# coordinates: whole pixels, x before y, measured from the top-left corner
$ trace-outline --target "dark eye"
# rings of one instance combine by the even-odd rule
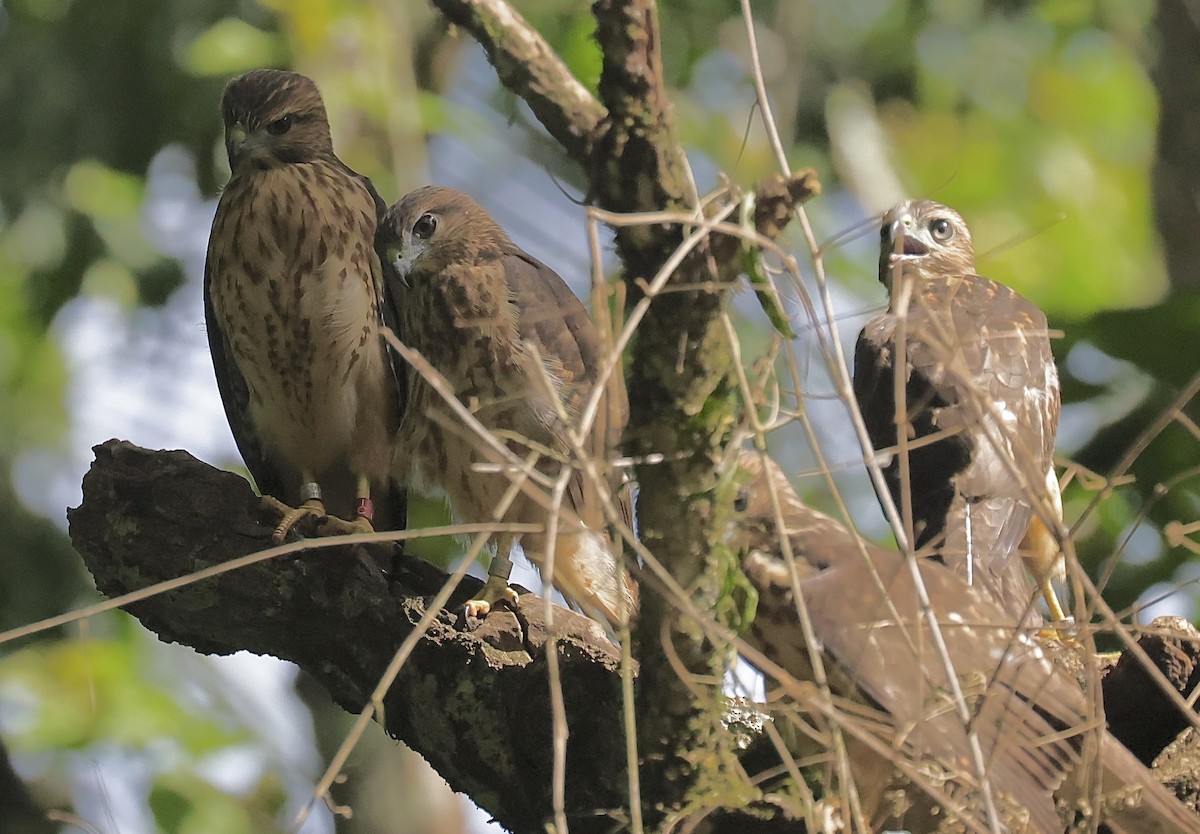
[[[944,243],[953,237],[954,231],[950,221],[944,218],[939,218],[932,221],[929,227],[934,240]]]
[[[266,128],[267,132],[273,135],[282,135],[289,131],[293,123],[293,119],[291,115],[286,115],[269,123]]]
[[[735,511],[739,513],[745,512],[748,508],[750,500],[749,492],[744,489],[738,492],[733,505]]]
[[[437,217],[429,213],[425,213],[417,220],[412,229],[414,236],[421,239],[428,239],[433,235],[437,227]]]

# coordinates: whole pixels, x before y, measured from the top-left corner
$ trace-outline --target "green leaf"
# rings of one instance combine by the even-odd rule
[[[197,76],[225,76],[255,67],[280,66],[286,62],[289,52],[283,39],[277,34],[266,32],[238,19],[227,17],[217,22],[199,35],[187,47],[181,60],[186,70]]]

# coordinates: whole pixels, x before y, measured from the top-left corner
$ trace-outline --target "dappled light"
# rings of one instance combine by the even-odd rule
[[[1193,94],[1175,83],[1200,51],[1200,20],[1188,0],[1083,3],[734,0],[449,0],[347,3],[0,0],[0,451],[0,778],[0,831],[242,833],[926,831],[1196,831],[1200,568],[1200,301],[1187,194],[1200,193],[1200,172],[1177,125],[1200,117]],[[221,121],[225,83],[257,67],[296,71],[258,77],[318,88],[333,144],[287,145],[297,112],[258,89]],[[317,161],[329,178],[267,187],[256,175]],[[270,194],[303,198],[290,214]]]

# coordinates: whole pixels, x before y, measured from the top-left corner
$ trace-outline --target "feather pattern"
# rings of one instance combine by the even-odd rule
[[[1020,559],[1010,559],[1029,527],[1053,464],[1053,451],[1060,405],[1059,387],[1045,314],[1011,288],[976,274],[969,231],[957,212],[930,201],[910,201],[899,205],[885,216],[880,278],[893,292],[893,305],[863,328],[855,352],[854,391],[874,448],[892,454],[883,471],[889,492],[898,509],[910,490],[913,542],[983,587],[1008,611],[1024,612],[1033,590]],[[904,482],[898,457],[898,418],[908,445],[908,480]],[[903,413],[898,416],[896,374],[903,375]],[[904,367],[897,368],[897,340],[903,327]],[[903,235],[903,252],[894,253],[894,232]],[[895,309],[902,294],[910,299],[905,310]]]
[[[328,511],[343,518],[354,517],[358,477],[370,480],[380,529],[404,525],[404,495],[391,484],[388,452],[402,406],[393,361],[380,336],[384,312],[391,308],[373,240],[382,202],[368,179],[350,170],[334,156],[323,105],[313,81],[295,73],[260,69],[231,81],[222,102],[232,177],[221,196],[210,237],[203,282],[206,325],[218,385],[235,440],[260,491],[297,506],[304,473],[319,482]]]
[[[441,373],[473,416],[519,460],[537,452],[537,469],[554,479],[564,465],[574,467],[567,486],[554,547],[554,584],[580,606],[616,624],[620,608],[633,611],[633,586],[604,534],[603,501],[625,499],[620,479],[609,469],[603,489],[585,475],[567,436],[576,430],[586,400],[599,384],[600,339],[581,302],[553,270],[517,247],[483,209],[467,196],[447,188],[429,187],[413,192],[387,211],[376,243],[391,274],[401,340],[419,352]],[[395,474],[425,491],[445,494],[455,517],[466,522],[491,520],[512,486],[511,474],[480,471],[481,463],[502,464],[504,459],[461,423],[426,379],[413,371],[408,378],[410,398],[394,450]],[[583,446],[603,472],[615,452],[608,444],[613,429],[605,421],[614,387],[604,386],[598,420],[583,437]],[[549,497],[519,492],[502,519],[521,523],[546,523]],[[542,532],[521,535],[521,546],[534,562],[544,567],[549,542]],[[623,386],[616,389],[621,428],[627,415]]]

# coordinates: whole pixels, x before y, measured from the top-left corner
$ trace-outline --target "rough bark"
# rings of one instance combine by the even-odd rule
[[[1145,764],[1150,765],[1181,732],[1190,726],[1190,721],[1146,673],[1144,668],[1132,654],[1123,654],[1102,681],[1106,717],[1110,731]],[[1167,617],[1155,620],[1138,642],[1176,690],[1187,697],[1200,685],[1200,635],[1190,623],[1182,618]]]
[[[354,548],[338,546],[292,554],[242,568],[125,607],[163,639],[217,655],[247,650],[291,660],[309,672],[348,711],[360,710],[399,646],[425,613],[427,603],[448,578],[442,571],[409,557],[392,558],[391,547]],[[552,816],[550,693],[545,654],[549,636],[541,598],[523,595],[517,614],[498,611],[481,624],[464,622],[450,610],[441,611],[416,647],[384,701],[383,727],[430,762],[455,790],[464,792],[513,832],[542,832]],[[115,439],[96,447],[96,459],[84,482],[84,503],[69,512],[71,538],[103,593],[115,597],[265,549],[275,520],[240,476],[212,468],[182,451],[152,452]],[[557,608],[554,627],[568,726],[566,809],[572,832],[606,832],[621,829],[628,818],[619,668],[615,649],[595,622]],[[1179,731],[1178,719],[1146,698],[1146,677],[1135,664],[1126,662],[1105,682],[1105,698],[1123,718],[1112,731],[1148,760]],[[711,815],[701,831],[799,830],[785,808],[766,795]],[[1186,695],[1200,651],[1182,631],[1169,652],[1153,651],[1149,636],[1142,643]],[[740,765],[748,775],[780,771],[778,753],[761,742],[741,754]],[[642,778],[643,795],[650,804],[674,786]],[[451,600],[462,603],[479,585],[468,577]],[[1196,793],[1195,779],[1182,779],[1179,791]],[[382,558],[394,563],[386,573],[376,565]],[[1164,734],[1160,719],[1176,728]]]
[[[736,565],[720,547],[719,512],[730,497],[718,495],[719,463],[736,420],[737,399],[730,375],[731,353],[720,318],[738,275],[734,245],[715,237],[698,246],[668,279],[672,291],[653,298],[626,359],[631,411],[623,452],[655,463],[637,466],[639,528],[644,542],[688,594],[693,607],[730,621],[738,601],[722,599]],[[432,0],[450,20],[466,29],[480,42],[503,83],[528,103],[539,120],[586,174],[591,203],[610,212],[692,211],[698,203],[664,79],[657,8],[655,0],[597,0],[593,6],[603,64],[597,99],[589,96],[533,30],[501,0]],[[662,793],[650,814],[682,806],[698,775],[695,750],[710,746],[711,710],[720,698],[696,697],[696,682],[680,680],[680,665],[697,679],[720,680],[724,653],[710,645],[699,628],[680,619],[678,603],[654,592],[642,594],[637,655],[643,671],[638,692],[639,742],[649,780],[665,779],[674,787]],[[627,313],[643,300],[643,289],[684,241],[685,229],[680,224],[644,224],[617,228],[616,243],[628,289]],[[779,234],[797,205],[820,189],[810,171],[793,178],[779,178],[761,186],[756,221],[759,232],[771,238]],[[680,292],[687,285],[707,288]]]
[[[359,712],[399,646],[425,613],[427,602],[448,579],[439,569],[402,556],[386,574],[377,563],[391,560],[391,546],[373,548],[337,547],[303,552],[252,565],[128,606],[128,610],[165,641],[185,644],[210,655],[247,650],[294,661],[324,685],[343,708]],[[384,729],[423,756],[455,790],[466,793],[513,832],[540,831],[551,814],[551,729],[544,604],[538,597],[523,597],[518,613],[498,612],[473,631],[444,610],[424,635],[384,701]],[[103,593],[114,597],[268,548],[274,520],[242,477],[210,467],[182,451],[154,452],[111,440],[95,448],[96,459],[84,482],[84,503],[69,512],[71,538]],[[573,831],[608,831],[614,822],[605,812],[624,804],[624,740],[613,728],[622,726],[616,651],[593,621],[560,609],[556,615],[557,650],[571,735],[567,767],[567,802]],[[451,601],[460,605],[480,584],[467,577]]]

